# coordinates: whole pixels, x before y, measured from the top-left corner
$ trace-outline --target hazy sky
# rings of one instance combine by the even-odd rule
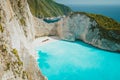
[[[110,4],[111,6],[111,4],[116,5],[120,5],[120,0],[54,0],[60,3],[67,4],[95,4],[96,5],[101,4],[106,5]]]

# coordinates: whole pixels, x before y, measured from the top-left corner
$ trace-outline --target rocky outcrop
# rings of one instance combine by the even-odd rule
[[[57,27],[58,23],[57,22],[53,23],[48,23],[43,20],[44,19],[39,19],[35,17],[34,18],[34,24],[37,25],[33,27],[35,27],[35,38],[46,36],[55,36],[56,35],[57,37]]]
[[[29,7],[27,3],[27,0],[0,0],[0,80],[44,80],[46,79],[42,76],[40,71],[37,65],[35,60],[31,54],[35,53],[33,49],[32,51],[31,45],[31,43],[35,38],[35,31],[34,26],[36,25],[32,22],[34,22],[34,19],[30,12]]]
[[[110,51],[115,51],[119,52],[120,50],[120,24],[116,22],[112,20],[112,22],[114,22],[114,24],[110,23],[111,24],[107,24],[111,26],[112,27],[107,26],[103,26],[98,23],[95,18],[92,17],[87,14],[83,13],[72,13],[72,14],[66,17],[60,19],[60,21],[52,23],[47,23],[42,19],[36,19],[35,22],[38,26],[36,26],[35,30],[36,32],[35,33],[36,37],[45,36],[52,36],[50,35],[58,36],[62,39],[64,40],[71,41],[75,41],[77,39],[81,40],[85,42],[101,49],[107,50]],[[106,21],[106,18],[107,17],[102,16],[102,17],[98,15],[97,17],[104,18],[105,18]],[[111,20],[111,19],[107,18],[110,22]],[[113,28],[112,26],[110,25],[113,25]],[[101,22],[100,20],[99,22]]]
[[[97,23],[95,19],[92,18],[85,14],[81,13],[74,13],[72,14],[66,18],[64,19],[62,20],[64,21],[58,22],[62,25],[60,26],[59,24],[58,31],[57,29],[59,35],[61,39],[69,41],[75,41],[77,39],[81,40],[85,42],[101,49],[112,51],[118,51],[119,53],[120,49],[120,29],[119,31],[120,25],[118,25],[118,29],[117,31],[115,27],[115,29],[113,28],[111,29],[107,28],[103,28],[106,26],[102,26]]]

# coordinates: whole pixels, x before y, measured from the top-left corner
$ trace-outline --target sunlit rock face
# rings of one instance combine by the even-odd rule
[[[67,18],[63,20],[63,25],[57,30],[59,30],[60,28],[61,32],[59,32],[59,36],[63,39],[64,39],[71,41],[75,41],[73,40],[77,39],[81,38],[81,40],[86,40],[86,37],[85,37],[88,31],[87,32],[88,29],[91,25],[90,18],[89,18],[84,15],[75,15],[77,16],[67,17]]]
[[[87,41],[87,39],[92,39],[92,37],[89,37],[92,36],[94,36],[96,33],[97,35],[99,30],[95,29],[97,27],[97,23],[93,20],[92,20],[88,17],[85,15],[81,14],[77,14],[72,16],[71,16],[66,19],[64,20],[66,21],[63,21],[65,25],[59,28],[63,28],[62,29],[61,31],[62,35],[60,33],[60,36],[64,37],[65,35],[65,38],[67,33],[69,37],[69,34],[70,35],[74,35],[73,38],[76,38],[72,40],[79,39],[80,39],[84,41]],[[88,34],[91,35],[89,36],[88,35]],[[91,34],[88,33],[93,33]],[[92,26],[93,28],[92,30]],[[94,32],[93,30],[93,29],[94,29]],[[73,36],[70,36],[71,37]]]
[[[44,19],[39,19],[34,17],[34,22],[36,26],[34,26],[35,30],[35,36],[36,38],[46,36],[53,36],[57,35],[57,22],[53,23],[48,23],[44,21],[42,20]]]
[[[35,60],[30,54],[34,53],[34,52],[31,47],[31,42],[34,40],[35,36],[35,31],[34,26],[35,26],[33,17],[30,12],[29,7],[26,0],[0,0],[0,80],[44,80],[46,79],[42,76],[38,67]]]
[[[96,47],[107,50],[112,51],[120,51],[120,37],[118,31],[113,30],[109,30],[105,29],[98,25],[98,23],[93,19],[84,14],[73,14],[75,15],[71,15],[66,18],[62,19],[59,23],[60,24],[57,31],[58,31],[58,34],[61,39],[71,41],[75,41],[77,39],[81,40]]]
[[[103,49],[111,51],[115,51],[119,52],[120,50],[120,34],[119,30],[113,30],[115,29],[111,30],[113,29],[110,30],[106,29],[99,25],[98,24],[95,19],[92,18],[87,16],[88,15],[77,13],[79,14],[74,13],[76,14],[73,13],[73,14],[66,17],[60,19],[60,21],[51,23],[47,23],[41,19],[37,19],[36,17],[35,22],[35,24],[38,26],[35,26],[35,35],[36,37],[45,36],[59,36],[61,39],[69,41],[75,41],[77,39],[81,40],[85,42],[101,49]]]

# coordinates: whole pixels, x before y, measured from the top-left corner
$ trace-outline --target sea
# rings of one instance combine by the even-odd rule
[[[112,18],[118,22],[120,22],[120,5],[69,5],[67,6],[72,7],[70,8],[74,11],[81,12],[85,12],[99,14],[104,15],[109,17]]]
[[[102,50],[99,49],[89,45],[81,41],[79,41],[71,42],[63,41],[59,40],[61,41],[56,41],[42,45],[36,48],[36,50],[38,54],[38,61],[37,59],[38,65],[43,75],[47,77],[48,79],[49,80],[120,80],[120,54],[118,53],[110,52]]]

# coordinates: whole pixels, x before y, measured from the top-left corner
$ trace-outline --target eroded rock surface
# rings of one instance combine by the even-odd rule
[[[112,51],[116,51],[119,52],[120,50],[120,30],[118,29],[119,30],[113,29],[109,29],[105,28],[97,23],[95,19],[92,18],[85,14],[81,13],[74,13],[66,17],[62,18],[61,19],[60,21],[53,23],[47,23],[45,22],[41,19],[35,20],[38,26],[36,26],[35,31],[36,31],[35,35],[38,37],[43,36],[51,36],[49,35],[59,36],[61,39],[69,41],[75,41],[77,39],[81,40],[85,42],[101,49]],[[119,27],[120,29],[120,26],[118,26]]]
[[[34,53],[35,52],[31,49],[31,45],[30,43],[35,39],[35,35],[34,24],[33,22],[34,20],[29,9],[29,7],[26,0],[0,0],[0,80],[45,80],[45,79],[42,75],[36,63],[35,59],[30,55]]]
[[[114,30],[114,29],[112,30],[106,29],[99,25],[98,24],[95,19],[88,17],[87,15],[78,13],[79,14],[75,14],[67,17],[68,18],[63,19],[63,21],[59,22],[61,25],[60,27],[59,25],[58,32],[58,33],[61,38],[62,39],[70,41],[75,41],[77,39],[81,40],[96,47],[107,50],[112,51],[118,51],[119,53],[120,49],[120,35],[119,37],[120,33],[119,32],[120,30]]]

